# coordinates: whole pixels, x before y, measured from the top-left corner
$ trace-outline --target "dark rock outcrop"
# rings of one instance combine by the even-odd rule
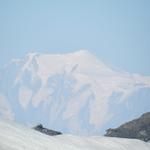
[[[42,124],[40,124],[32,128],[38,131],[47,135],[54,136],[62,134],[61,132],[56,131],[48,129],[43,127]]]
[[[131,121],[126,123],[115,129],[111,129],[111,128],[107,130],[105,136],[113,137],[130,138],[135,139],[139,139],[147,142],[148,141],[150,140],[150,112],[143,114],[142,116],[137,119]]]

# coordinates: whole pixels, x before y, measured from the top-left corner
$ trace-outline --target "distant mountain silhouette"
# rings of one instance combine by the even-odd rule
[[[61,132],[56,131],[45,128],[44,128],[42,124],[40,124],[32,128],[38,131],[47,135],[54,136],[62,134]]]
[[[105,136],[114,137],[128,138],[139,139],[147,142],[148,141],[150,140],[150,112],[148,112],[144,114],[140,117],[136,119],[126,123],[115,129],[111,129],[111,128],[107,130]]]
[[[59,130],[66,133],[85,135],[98,135],[104,132],[109,126],[114,125],[119,126],[121,122],[129,120],[134,116],[143,112],[143,107],[145,112],[150,111],[150,76],[145,76],[117,69],[105,63],[87,50],[81,50],[63,54],[39,53],[29,53],[18,59],[12,59],[0,69],[0,117],[21,122],[27,125],[36,122],[44,122],[47,126],[47,128]]]

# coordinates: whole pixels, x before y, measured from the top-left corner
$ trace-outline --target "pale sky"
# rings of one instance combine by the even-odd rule
[[[11,58],[22,57],[27,53],[31,51],[55,53],[63,53],[70,52],[81,49],[86,49],[97,56],[98,58],[111,65],[123,70],[134,73],[139,73],[145,75],[150,75],[150,4],[150,0],[73,0],[8,0],[0,0],[0,67],[11,59]]]

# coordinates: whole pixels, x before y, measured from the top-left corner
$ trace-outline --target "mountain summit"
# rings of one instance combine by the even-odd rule
[[[93,135],[98,134],[108,128],[108,124],[114,126],[120,124],[120,123],[133,118],[137,116],[144,111],[148,111],[150,108],[149,101],[146,100],[150,97],[150,77],[137,74],[134,74],[123,71],[115,70],[104,63],[86,50],[82,50],[71,53],[65,54],[47,54],[33,53],[27,54],[23,59],[13,59],[1,70],[0,77],[1,81],[0,88],[0,113],[3,118],[14,119],[32,126],[40,122],[50,128],[60,131],[77,134],[91,134]]]

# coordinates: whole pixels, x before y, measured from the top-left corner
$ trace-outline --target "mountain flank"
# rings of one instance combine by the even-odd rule
[[[148,113],[145,113],[140,117],[136,119],[126,123],[117,128],[113,129],[109,128],[111,129],[106,130],[106,132],[105,136],[113,137],[128,138],[135,139],[139,139],[145,141],[145,142],[150,141],[150,112],[146,112]]]

